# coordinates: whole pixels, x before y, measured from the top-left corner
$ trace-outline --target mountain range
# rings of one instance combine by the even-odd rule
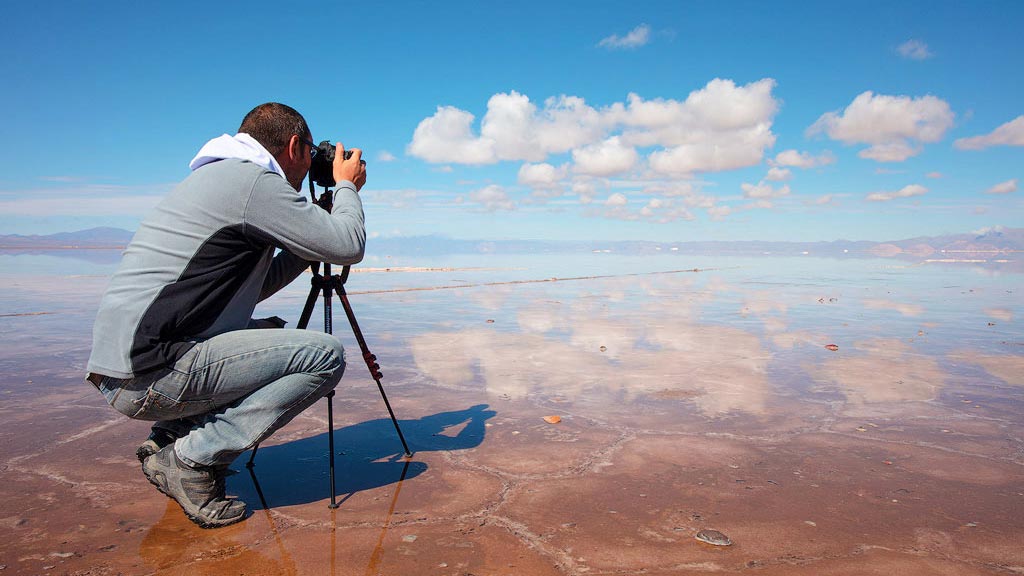
[[[451,254],[515,254],[605,252],[624,254],[651,254],[669,252],[704,255],[804,255],[842,257],[894,257],[921,260],[979,260],[996,261],[1015,258],[1015,254],[1024,251],[1024,228],[995,227],[971,233],[913,238],[881,242],[845,240],[810,242],[750,241],[696,241],[674,242],[629,241],[474,240],[454,239],[435,235],[408,237],[371,238],[367,243],[367,250],[375,254],[433,256]],[[120,249],[127,245],[134,233],[124,229],[104,227],[47,235],[0,235],[0,250]]]

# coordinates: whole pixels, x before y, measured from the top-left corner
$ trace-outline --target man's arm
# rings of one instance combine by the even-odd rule
[[[267,172],[259,177],[250,195],[245,210],[246,234],[260,237],[300,259],[308,261],[320,261],[343,265],[357,263],[363,259],[365,244],[364,214],[355,184],[349,181],[338,181],[334,196],[334,207],[330,214],[296,191],[280,176]]]

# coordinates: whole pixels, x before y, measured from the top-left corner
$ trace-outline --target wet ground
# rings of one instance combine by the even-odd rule
[[[0,256],[0,574],[532,574],[1024,574],[1024,337],[1021,275],[970,265],[916,265],[886,260],[795,258],[709,258],[679,254],[630,258],[609,254],[521,257],[478,256],[416,261],[368,261],[348,283],[354,309],[384,372],[384,385],[415,456],[404,460],[398,438],[336,304],[335,330],[347,344],[352,362],[335,398],[336,510],[330,510],[326,401],[305,412],[261,447],[250,472],[239,459],[227,490],[247,502],[252,516],[239,525],[211,531],[197,528],[144,478],[133,453],[149,427],[116,414],[81,377],[90,346],[92,315],[117,255]],[[295,321],[308,289],[301,280],[259,309]],[[703,529],[719,530],[734,544],[714,547],[693,538]]]

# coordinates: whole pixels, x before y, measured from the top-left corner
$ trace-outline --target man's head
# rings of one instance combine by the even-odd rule
[[[271,102],[259,105],[247,114],[240,125],[238,132],[248,134],[256,140],[269,152],[274,156],[284,171],[290,184],[297,190],[301,190],[301,184],[309,169],[310,163],[310,150],[306,141],[312,141],[312,135],[304,118],[295,109],[283,104]]]

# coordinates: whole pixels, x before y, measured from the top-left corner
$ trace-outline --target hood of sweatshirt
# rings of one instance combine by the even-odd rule
[[[211,140],[204,145],[190,163],[190,168],[194,171],[204,165],[228,158],[247,160],[278,174],[283,178],[287,179],[281,167],[273,156],[256,140],[246,133],[239,133],[233,136],[226,134]]]

